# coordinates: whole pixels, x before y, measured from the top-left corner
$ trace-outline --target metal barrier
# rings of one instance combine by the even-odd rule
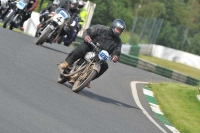
[[[165,77],[179,81],[187,84],[195,86],[199,84],[200,82],[200,80],[198,79],[193,78],[187,75],[180,73],[176,71],[171,70],[157,65],[153,63],[143,60],[131,55],[124,54],[122,53],[120,57],[120,58],[119,62],[135,67],[148,71],[155,73],[159,75],[161,75]]]

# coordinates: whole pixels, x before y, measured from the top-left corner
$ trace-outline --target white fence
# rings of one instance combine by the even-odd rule
[[[139,54],[144,54],[159,58],[164,59],[175,62],[184,64],[195,68],[200,69],[200,56],[194,55],[193,54],[178,50],[170,48],[165,47],[163,46],[152,44],[139,44],[140,50]],[[126,54],[129,54],[130,48],[131,45],[125,44],[122,47],[122,52]]]

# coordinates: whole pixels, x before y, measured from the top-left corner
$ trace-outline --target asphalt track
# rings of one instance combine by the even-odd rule
[[[73,93],[69,84],[60,85],[57,81],[58,73],[56,65],[65,59],[67,55],[74,47],[66,47],[62,45],[54,44],[44,44],[44,46],[40,46],[34,45],[37,39],[35,38],[6,29],[0,28],[0,96],[0,132],[3,133],[161,133],[162,131],[146,117],[141,110],[136,104],[133,97],[130,84],[132,81],[151,82],[155,82],[170,81],[170,79],[136,68],[119,63],[115,64],[109,62],[109,70],[99,78],[91,83],[92,89],[85,89],[79,93]],[[141,88],[143,84],[137,84],[137,89],[139,98],[142,105],[155,121],[167,132],[171,132],[161,123],[154,116],[145,98]]]

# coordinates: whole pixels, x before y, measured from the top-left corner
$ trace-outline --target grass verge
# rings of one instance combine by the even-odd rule
[[[199,93],[197,87],[192,86],[178,83],[168,83],[162,82],[164,83],[154,84],[149,84],[148,87],[150,87],[154,93],[154,95],[160,107],[163,112],[165,117],[182,133],[200,133],[200,128],[199,124],[200,116],[200,102],[197,98],[197,94]]]
[[[186,65],[179,63],[177,63],[166,60],[154,57],[143,55],[139,55],[138,57],[142,59],[146,60],[150,62],[152,62],[158,65],[169,69],[174,70],[179,72],[190,76],[194,78],[200,79],[200,70]]]
[[[13,31],[14,31],[24,34],[31,36],[31,35],[24,32],[19,29],[14,28]],[[3,23],[1,21],[0,23],[0,27],[3,27]],[[8,27],[7,26],[7,28],[8,28]]]

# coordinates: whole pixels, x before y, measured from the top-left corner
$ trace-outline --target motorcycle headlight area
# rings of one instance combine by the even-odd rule
[[[92,61],[90,60],[93,59],[95,57],[95,53],[93,52],[87,52],[84,58],[88,61]]]

